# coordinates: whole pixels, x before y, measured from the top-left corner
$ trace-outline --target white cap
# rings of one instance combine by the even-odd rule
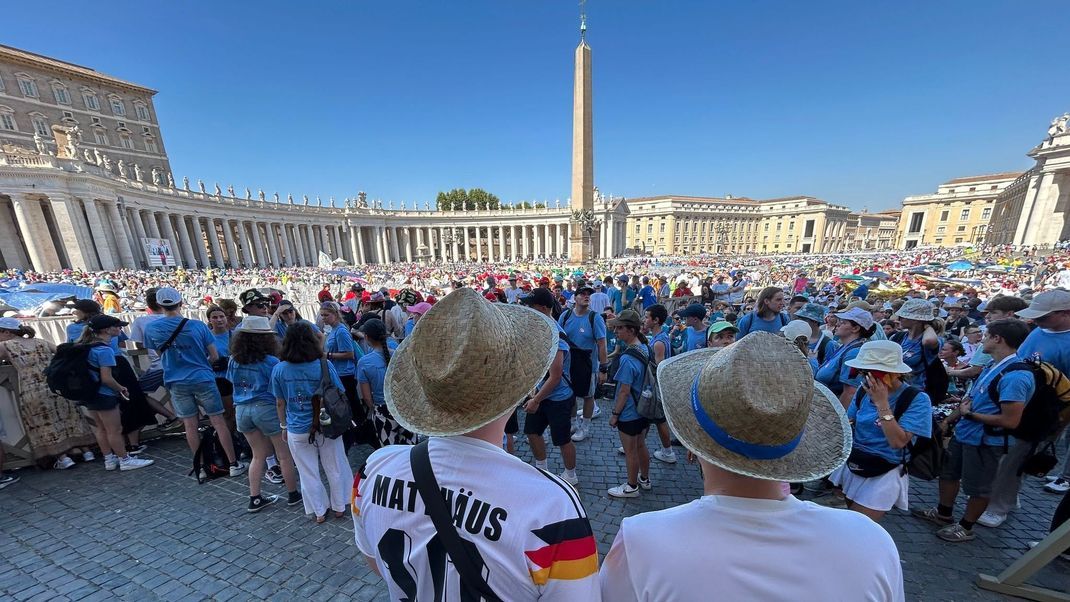
[[[163,307],[173,307],[182,303],[182,297],[179,291],[170,287],[164,287],[157,290],[156,295],[156,302]]]
[[[808,343],[812,332],[811,326],[805,320],[793,320],[781,328],[781,330],[784,334],[785,338],[793,342],[800,337],[806,337]]]

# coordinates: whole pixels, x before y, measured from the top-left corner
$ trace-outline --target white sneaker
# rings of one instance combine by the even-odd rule
[[[65,455],[57,459],[52,467],[57,470],[62,470],[67,469],[75,465],[75,463],[72,459]]]
[[[1059,479],[1061,477],[1058,475],[1048,475],[1043,478],[1044,482],[1046,483],[1050,483],[1055,481]]]
[[[86,451],[82,453],[82,458],[84,462],[91,462],[95,460],[96,456],[92,451]]]
[[[649,478],[646,479],[640,478],[638,480],[638,485],[641,489],[645,490],[649,490],[653,487]]]
[[[582,440],[586,439],[589,433],[589,427],[585,423],[581,423],[576,429],[576,430],[571,437],[572,441],[577,442],[584,441]]]
[[[1064,493],[1070,490],[1070,481],[1061,477],[1044,486],[1044,490],[1053,493]]]
[[[625,451],[623,447],[624,446],[619,446],[618,445],[617,450],[620,455],[625,455]]]
[[[122,458],[119,462],[119,471],[125,471],[134,470],[146,467],[154,464],[154,460],[138,458],[131,455],[126,456],[128,457]]]
[[[655,459],[663,462],[672,464],[678,462],[674,451],[670,447],[667,451],[663,449],[656,450],[653,455]]]
[[[105,470],[111,471],[115,470],[119,468],[119,458],[113,454],[109,454],[104,457]]]
[[[578,474],[577,476],[569,477],[567,471],[560,473],[560,477],[574,487],[577,487],[579,483]]]
[[[609,496],[619,498],[634,498],[640,496],[640,490],[638,486],[633,487],[626,483],[616,487],[610,488],[607,492]]]
[[[601,416],[602,412],[599,405],[596,403],[593,410],[591,419],[597,418]],[[577,418],[582,418],[583,414],[583,409],[581,406],[576,413]]]
[[[991,528],[997,528],[1005,522],[1007,515],[994,513],[995,512],[986,511],[975,521],[980,525]]]
[[[246,472],[248,467],[247,463],[239,461],[236,465],[231,465],[229,469],[229,477],[235,477],[240,476]]]

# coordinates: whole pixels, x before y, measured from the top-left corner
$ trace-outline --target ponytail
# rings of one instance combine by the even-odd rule
[[[86,324],[82,331],[81,335],[76,339],[75,344],[79,344],[81,345],[94,343],[96,338],[96,333]]]

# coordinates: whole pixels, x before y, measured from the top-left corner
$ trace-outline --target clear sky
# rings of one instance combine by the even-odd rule
[[[595,179],[602,192],[631,197],[665,194],[770,197],[806,194],[858,209],[896,208],[905,195],[933,192],[938,183],[955,177],[1029,168],[1026,152],[1042,139],[1052,117],[1070,110],[1070,39],[1065,1],[905,0],[886,2],[591,0],[587,5],[594,69]],[[362,190],[385,201],[431,201],[440,189],[483,187],[507,201],[562,199],[569,195],[573,51],[578,41],[578,3],[571,0],[457,0],[352,2],[210,1],[158,2],[111,0],[101,3],[6,4],[2,43],[74,62],[160,90],[154,101],[176,177],[288,194],[344,198]]]

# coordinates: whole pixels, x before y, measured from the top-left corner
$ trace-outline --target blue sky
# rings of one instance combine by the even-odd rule
[[[1028,168],[1026,152],[1041,140],[1052,117],[1070,110],[1070,78],[1065,77],[1070,47],[1064,1],[920,1],[868,2],[590,0],[587,7],[594,66],[595,179],[602,192],[631,197],[668,194],[770,197],[807,194],[858,209],[883,210],[954,177]],[[111,0],[106,10],[92,3],[65,3],[62,11],[27,2],[6,5],[4,34],[0,42],[88,66],[160,90],[155,102],[175,176],[287,194],[343,198],[365,189],[371,198],[421,203],[452,187],[484,187],[506,201],[564,199],[569,195],[573,50],[578,40],[578,3],[568,0],[317,2],[142,2]]]

